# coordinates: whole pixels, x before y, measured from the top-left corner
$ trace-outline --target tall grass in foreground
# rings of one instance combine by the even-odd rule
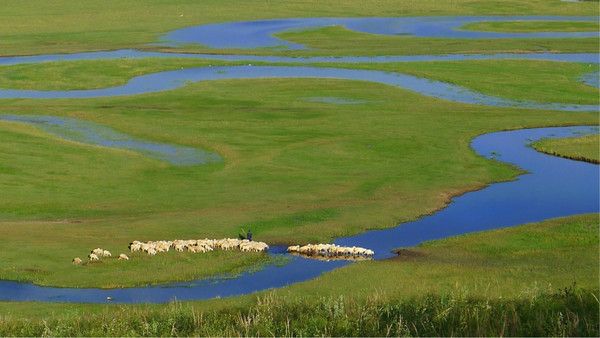
[[[375,296],[368,301],[357,301],[346,298],[324,298],[318,301],[308,302],[302,299],[290,300],[277,299],[272,294],[258,298],[255,304],[247,308],[232,308],[216,311],[195,309],[188,303],[172,303],[159,310],[119,306],[97,315],[66,317],[35,321],[0,318],[0,336],[186,336],[191,335],[214,336],[381,336],[599,336],[599,314],[598,291],[569,288],[553,294],[541,294],[524,296],[518,299],[491,299],[467,297],[455,294],[441,296],[433,295],[399,301],[393,301]]]

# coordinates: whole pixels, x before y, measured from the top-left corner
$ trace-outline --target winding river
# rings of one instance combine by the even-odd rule
[[[524,101],[518,101],[481,94],[460,86],[401,73],[366,70],[319,67],[296,66],[226,66],[193,68],[161,72],[139,76],[132,79],[125,85],[99,89],[77,90],[34,90],[0,89],[0,98],[52,99],[57,98],[90,98],[145,94],[174,89],[184,86],[191,82],[198,82],[211,80],[273,78],[311,78],[340,79],[375,82],[410,90],[424,95],[451,101],[463,103],[503,107],[512,107],[572,111],[598,111],[598,105],[547,103]]]
[[[466,233],[510,226],[562,216],[599,211],[598,187],[600,179],[597,165],[540,154],[527,145],[541,138],[558,138],[599,132],[597,127],[573,127],[529,129],[491,133],[475,138],[470,145],[479,156],[490,157],[523,168],[528,172],[514,181],[493,184],[483,189],[454,198],[448,206],[432,215],[385,230],[369,231],[355,236],[336,239],[337,244],[369,247],[376,252],[376,259],[390,258],[392,248],[416,245],[425,241]],[[0,90],[0,98],[85,98],[149,93],[177,88],[188,82],[227,79],[288,78],[300,77],[345,79],[375,82],[411,90],[424,95],[462,103],[523,108],[597,112],[599,106],[572,104],[525,102],[489,96],[450,84],[398,73],[334,68],[249,65],[243,66],[194,68],[138,76],[122,86],[101,89],[68,91]],[[422,18],[301,19],[274,20],[207,25],[176,31],[164,37],[171,43],[199,43],[214,47],[231,48],[248,48],[283,45],[289,48],[304,48],[275,38],[272,34],[288,30],[340,25],[354,31],[378,34],[405,34],[423,37],[470,38],[596,37],[598,32],[562,33],[498,33],[465,31],[458,29],[466,23],[486,21],[534,20],[587,21],[597,19],[585,17],[426,17]],[[246,272],[234,277],[225,276],[196,281],[138,288],[106,289],[53,288],[9,281],[0,281],[0,300],[103,303],[109,297],[120,303],[162,302],[232,296],[283,286],[311,279],[325,272],[351,263],[344,261],[321,261],[286,255],[283,247],[274,247],[268,253],[274,256],[285,255],[290,261],[283,266],[269,265],[258,271]],[[73,119],[47,116],[24,116],[0,114],[0,120],[31,124],[57,136],[80,142],[131,150],[177,165],[194,165],[219,161],[218,155],[194,149],[140,140],[98,125]],[[120,51],[4,58],[0,58],[0,65],[76,60],[93,60],[128,57],[185,57],[273,62],[378,62],[395,62],[498,59],[536,59],[557,61],[598,63],[598,54],[528,54],[401,56],[327,58],[296,58],[160,53],[125,50]],[[582,81],[595,86],[594,75],[586,75]]]

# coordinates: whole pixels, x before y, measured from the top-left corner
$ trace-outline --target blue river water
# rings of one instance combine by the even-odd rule
[[[367,70],[299,66],[248,66],[203,67],[161,72],[143,75],[134,78],[124,85],[120,86],[99,89],[79,90],[34,90],[0,89],[0,98],[28,98],[32,99],[69,98],[89,98],[144,94],[174,89],[184,86],[191,82],[232,79],[285,78],[316,78],[339,79],[375,82],[410,90],[428,96],[461,103],[476,104],[492,106],[571,111],[586,111],[595,112],[599,109],[597,105],[550,103],[511,100],[478,93],[465,88],[452,84],[399,73]]]
[[[64,139],[88,144],[134,151],[149,157],[168,162],[173,165],[180,166],[189,166],[221,162],[222,158],[218,154],[200,150],[195,148],[140,140],[125,134],[116,131],[107,127],[90,122],[71,118],[50,116],[0,115],[0,121],[7,121],[23,123],[34,126],[46,132]]]
[[[336,244],[363,246],[373,249],[376,253],[375,259],[384,259],[392,256],[391,250],[398,247],[413,246],[426,241],[472,232],[505,227],[557,217],[584,213],[599,212],[599,193],[600,175],[598,165],[561,158],[539,153],[527,145],[540,138],[560,138],[599,132],[597,127],[562,127],[518,130],[486,134],[473,139],[471,146],[480,156],[493,157],[501,161],[520,167],[528,172],[513,181],[492,184],[480,190],[471,192],[455,198],[447,207],[429,216],[385,230],[378,230],[335,240]],[[112,289],[43,287],[27,283],[0,281],[0,300],[23,301],[76,302],[103,303],[110,296],[115,303],[160,303],[175,300],[194,300],[239,295],[267,289],[280,287],[314,278],[324,273],[351,263],[344,261],[320,261],[285,254],[285,248],[273,247],[268,254],[275,256],[286,255],[290,261],[283,266],[269,265],[257,272],[247,272],[235,277],[220,277],[196,281],[144,287]]]
[[[364,33],[387,35],[401,35],[425,38],[478,39],[537,38],[569,38],[596,37],[600,36],[600,32],[546,32],[512,33],[474,31],[461,29],[465,24],[480,22],[503,21],[583,21],[592,22],[597,21],[598,17],[548,16],[435,16],[431,17],[400,17],[382,18],[378,17],[358,18],[299,18],[264,20],[208,24],[184,28],[169,33],[162,37],[163,44],[172,45],[198,44],[214,48],[271,48],[304,49],[303,45],[278,39],[275,34],[288,31],[295,31],[319,28],[331,26],[342,26],[352,31]]]

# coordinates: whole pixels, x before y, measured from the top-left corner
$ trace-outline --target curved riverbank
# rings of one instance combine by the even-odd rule
[[[586,135],[588,136],[583,136],[560,139],[543,139],[533,143],[532,147],[537,150],[544,153],[569,159],[597,164],[600,164],[600,156],[599,152],[600,138],[598,135]]]

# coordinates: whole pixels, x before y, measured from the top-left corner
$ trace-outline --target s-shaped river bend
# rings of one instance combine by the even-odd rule
[[[449,206],[434,214],[390,229],[374,231],[335,240],[337,244],[363,246],[376,250],[376,259],[389,258],[393,248],[416,245],[425,241],[476,231],[491,229],[582,213],[599,212],[598,186],[600,182],[597,165],[550,156],[536,152],[527,145],[540,138],[558,138],[599,132],[597,127],[567,127],[522,130],[485,134],[473,140],[472,147],[477,154],[518,166],[528,172],[514,181],[493,184],[483,189],[454,198]],[[150,74],[134,78],[125,85],[106,89],[63,91],[0,90],[0,98],[84,98],[143,94],[178,88],[190,81],[266,78],[327,78],[369,81],[403,88],[429,96],[457,102],[505,107],[598,112],[598,106],[574,104],[523,102],[489,96],[450,84],[403,74],[350,69],[274,66],[237,66],[196,68]],[[460,31],[460,26],[470,22],[525,20],[566,20],[589,21],[598,19],[591,17],[427,17],[419,18],[315,19],[292,19],[206,25],[174,32],[165,38],[174,43],[200,42],[210,46],[228,48],[283,46],[290,48],[305,48],[272,37],[274,33],[292,29],[342,25],[352,30],[377,34],[404,34],[426,37],[467,38],[596,37],[598,32],[560,33],[532,33],[522,34]],[[289,255],[290,262],[283,266],[270,265],[259,271],[244,273],[234,278],[224,277],[158,286],[114,289],[53,288],[9,281],[0,281],[0,300],[102,303],[109,297],[119,303],[164,302],[172,300],[190,300],[239,295],[307,280],[350,263],[342,261],[318,261]],[[528,54],[400,56],[326,58],[294,58],[259,56],[172,54],[125,50],[121,51],[23,57],[0,58],[0,65],[67,60],[131,57],[186,57],[231,60],[249,60],[273,62],[400,62],[490,59],[530,59],[598,63],[598,54]],[[132,150],[178,165],[192,165],[219,161],[218,155],[135,139],[106,128],[70,119],[38,116],[30,117],[0,114],[0,119],[36,125],[50,133],[82,142]],[[285,248],[275,247],[268,253],[274,256],[285,255]],[[583,79],[588,85],[597,86],[595,75],[588,75]]]

